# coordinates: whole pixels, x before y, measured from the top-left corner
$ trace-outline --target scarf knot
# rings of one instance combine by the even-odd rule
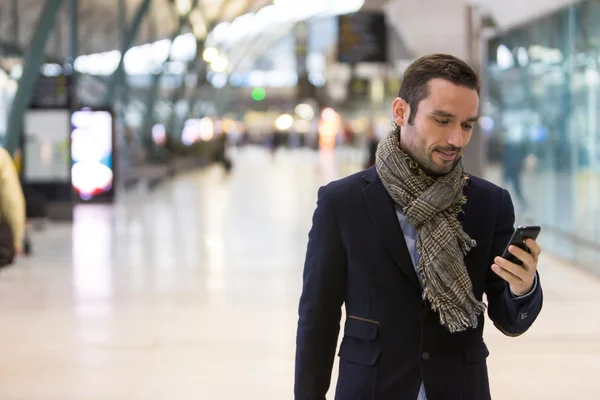
[[[432,220],[437,214],[437,209],[423,199],[417,198],[409,205],[404,209],[404,214],[408,221],[418,232],[422,225]]]

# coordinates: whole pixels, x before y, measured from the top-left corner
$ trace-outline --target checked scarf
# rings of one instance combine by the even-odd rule
[[[414,160],[400,148],[399,136],[393,131],[379,143],[376,155],[376,169],[387,191],[417,232],[417,249],[420,256],[417,270],[424,287],[424,297],[430,302],[432,310],[439,314],[440,323],[451,332],[459,332],[478,325],[478,318],[485,310],[485,304],[475,298],[471,281],[464,262],[464,256],[476,243],[464,231],[457,217],[467,200],[462,191],[468,177],[463,171],[462,158],[449,173],[434,178],[426,175]]]

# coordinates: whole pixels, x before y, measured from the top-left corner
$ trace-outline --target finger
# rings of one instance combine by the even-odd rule
[[[511,245],[509,248],[509,252],[519,259],[523,264],[523,269],[530,270],[534,268],[536,263],[534,256],[526,251],[522,249],[517,246]]]
[[[542,250],[538,243],[534,240],[532,239],[528,239],[524,242],[531,251],[534,259],[534,260],[538,261],[539,256],[542,252]]]
[[[522,280],[510,272],[500,266],[496,264],[492,265],[492,270],[505,281],[512,285],[518,285],[518,284],[523,282]]]
[[[494,261],[496,265],[500,266],[500,267],[513,275],[522,281],[525,281],[528,273],[528,271],[523,267],[513,263],[501,257],[497,257]]]

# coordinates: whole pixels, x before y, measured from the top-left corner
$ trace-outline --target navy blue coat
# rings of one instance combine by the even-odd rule
[[[477,328],[452,334],[440,325],[438,317],[422,298],[422,290],[412,263],[397,216],[394,203],[384,187],[374,167],[320,188],[306,255],[297,334],[295,386],[295,400],[323,400],[329,388],[332,368],[340,328],[341,308],[345,304],[346,317],[339,354],[340,367],[335,400],[416,400],[421,381],[425,384],[428,400],[484,400],[490,398],[486,359],[489,353],[482,337],[484,321],[483,315]],[[514,209],[508,192],[480,178],[471,177],[463,190],[469,200],[460,215],[464,230],[477,242],[477,246],[468,253],[465,260],[476,298],[481,300],[485,291],[488,301],[488,315],[500,331],[511,336],[523,334],[532,324],[542,308],[542,292],[539,280],[535,293],[524,299],[515,299],[510,292],[508,285],[491,270],[494,258],[502,253],[514,230]]]

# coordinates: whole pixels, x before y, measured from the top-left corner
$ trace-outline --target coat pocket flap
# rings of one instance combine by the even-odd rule
[[[350,316],[346,319],[344,332],[346,336],[360,339],[369,340],[374,340],[377,336],[379,325],[374,321],[370,321],[362,319],[355,317]]]
[[[375,342],[363,340],[352,337],[345,337],[342,342],[340,348],[338,356],[342,359],[357,364],[368,366],[374,366],[377,362],[380,352],[379,344]]]

